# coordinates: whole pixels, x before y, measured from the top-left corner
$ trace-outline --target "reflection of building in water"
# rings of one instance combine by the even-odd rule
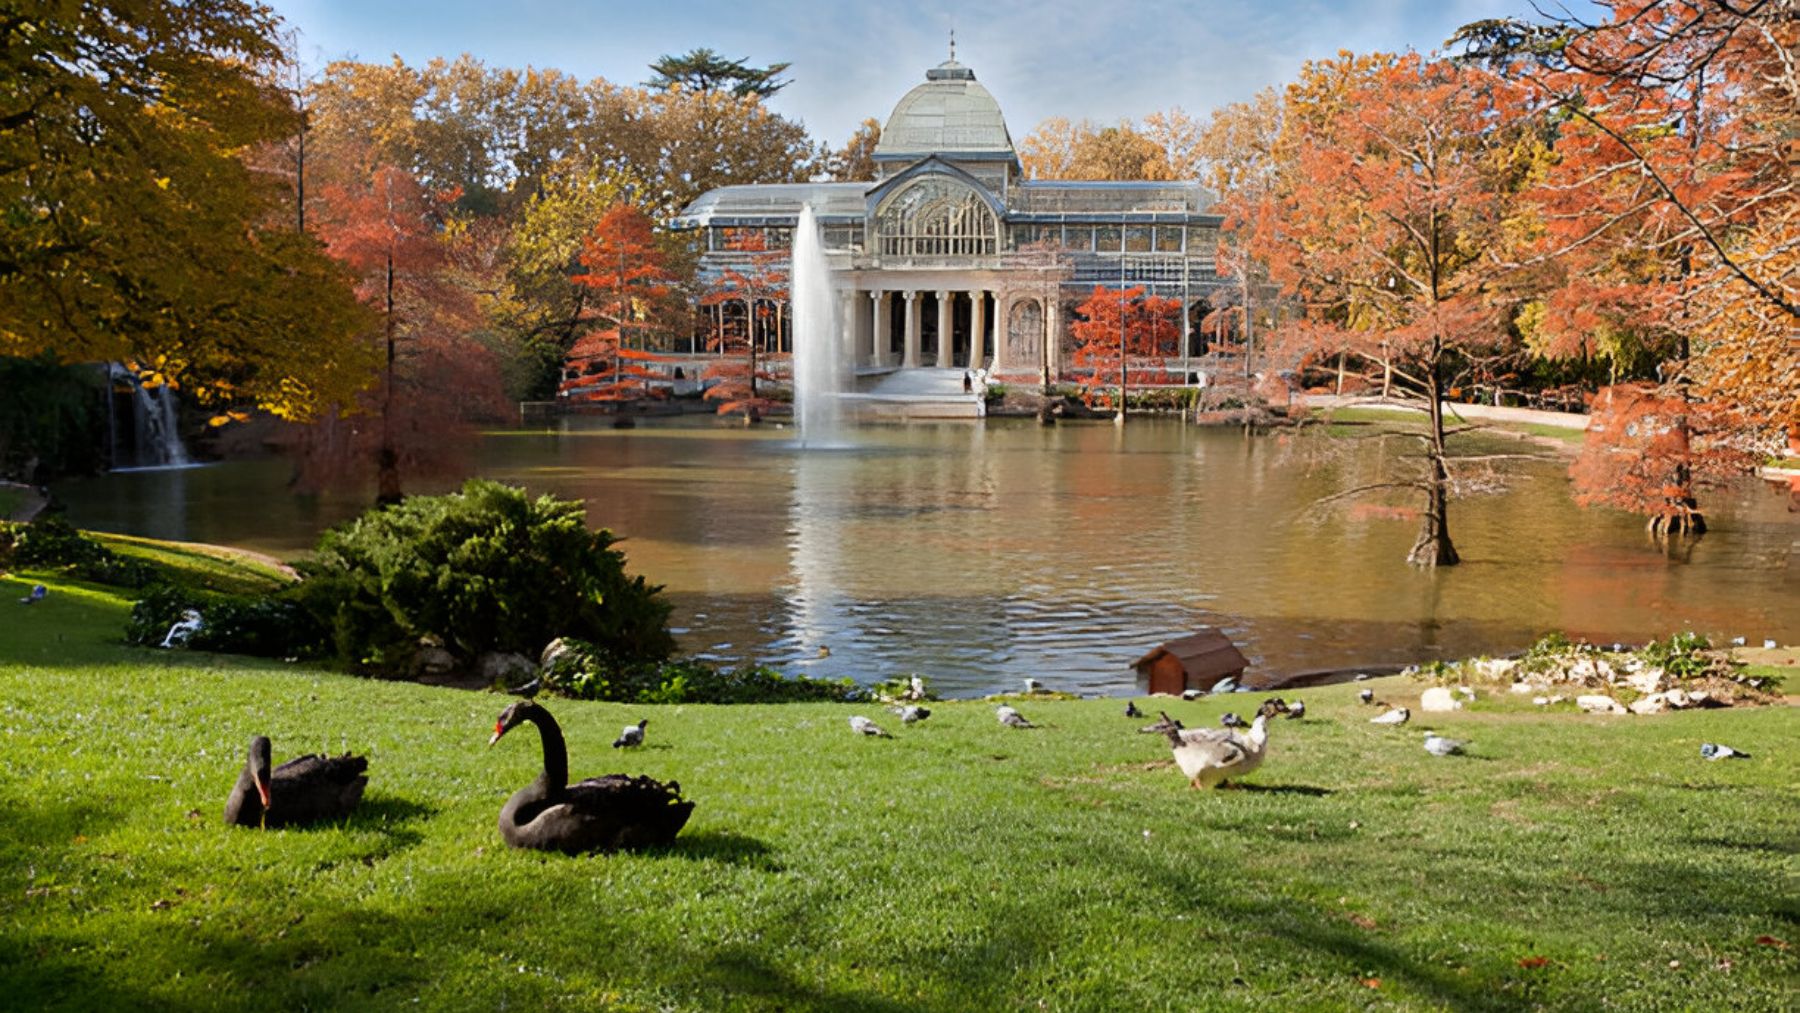
[[[1181,299],[1189,312],[1180,360],[1206,351],[1197,326],[1210,295],[1224,284],[1213,268],[1221,217],[1211,211],[1215,198],[1196,182],[1039,181],[1025,179],[999,106],[970,69],[952,60],[926,71],[926,80],[901,98],[884,126],[874,154],[878,179],[869,182],[746,185],[718,188],[701,196],[672,222],[676,228],[705,231],[702,279],[715,280],[728,266],[748,270],[751,255],[727,249],[735,237],[761,231],[769,249],[788,249],[801,206],[811,204],[821,224],[856,366],[861,370],[922,366],[979,368],[1014,376],[1061,375],[1069,357],[1068,309],[1098,286],[1143,286],[1153,294]],[[787,348],[786,308],[754,318],[767,345]],[[710,309],[712,328],[740,327],[749,308],[728,302]]]

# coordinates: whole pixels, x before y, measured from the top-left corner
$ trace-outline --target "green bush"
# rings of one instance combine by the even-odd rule
[[[318,657],[328,652],[328,634],[313,615],[287,593],[265,596],[228,595],[160,585],[134,604],[124,636],[128,643],[158,647],[188,608],[201,613],[203,626],[187,639],[185,648],[273,658]]]
[[[789,676],[769,666],[747,664],[734,668],[719,668],[694,660],[620,666],[611,663],[592,645],[565,638],[568,649],[541,675],[547,689],[560,695],[582,699],[645,704],[710,703],[714,704],[851,701],[864,698],[865,692],[848,679],[831,680],[804,676]]]
[[[612,533],[587,528],[583,504],[544,496],[531,500],[523,490],[475,479],[454,495],[412,498],[372,512],[324,534],[313,559],[299,567],[306,578],[294,594],[330,632],[339,658],[357,669],[397,674],[410,662],[422,638],[434,638],[464,661],[495,650],[535,657],[553,637],[573,637],[588,642],[611,668],[666,660],[675,647],[667,626],[670,608],[659,587],[627,575]]]
[[[21,568],[59,570],[74,578],[125,588],[142,588],[154,583],[159,576],[155,568],[147,564],[119,556],[101,544],[85,537],[65,520],[57,516],[42,516],[28,524],[5,523],[0,539],[0,564]]]

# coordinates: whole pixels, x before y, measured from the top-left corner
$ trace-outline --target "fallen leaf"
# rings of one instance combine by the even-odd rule
[[[1366,987],[1372,989],[1379,989],[1382,981],[1378,978],[1365,978],[1361,980],[1361,984]]]
[[[1755,942],[1760,945],[1769,946],[1781,950],[1787,950],[1790,945],[1788,942],[1770,935],[1761,935],[1756,938]]]
[[[1378,927],[1378,923],[1373,919],[1363,915],[1352,913],[1349,917],[1349,921],[1354,925],[1365,930],[1373,930]]]
[[[1518,960],[1519,967],[1530,969],[1543,968],[1548,962],[1548,958],[1540,956],[1532,956]]]

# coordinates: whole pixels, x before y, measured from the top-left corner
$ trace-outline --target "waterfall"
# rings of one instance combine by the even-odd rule
[[[148,389],[136,375],[120,364],[113,364],[108,370],[115,392],[122,382],[130,391],[129,432],[120,426],[116,417],[108,423],[112,438],[113,464],[115,469],[131,467],[184,467],[192,463],[180,438],[176,397],[172,388],[165,384]],[[119,394],[114,394],[109,402],[111,415],[117,416]]]
[[[850,368],[844,352],[829,264],[825,254],[821,232],[811,205],[804,205],[793,235],[790,284],[793,319],[793,385],[799,438],[803,446],[828,446],[841,440],[843,424],[842,396],[850,386]]]

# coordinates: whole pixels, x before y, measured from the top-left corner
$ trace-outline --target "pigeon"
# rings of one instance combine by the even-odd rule
[[[612,744],[614,748],[641,746],[644,742],[647,719],[642,719],[635,725],[625,726],[620,735]]]
[[[1237,683],[1234,677],[1227,677],[1217,682],[1211,687],[1210,692],[1214,694],[1221,694],[1235,692],[1237,689]]]
[[[1043,685],[1039,680],[1029,677],[1024,678],[1025,692],[1029,694],[1034,694],[1043,691]]]
[[[1203,691],[1196,688],[1184,690],[1181,694],[1181,698],[1185,701],[1193,701],[1203,695]]]
[[[1777,646],[1777,640],[1770,638],[1766,638],[1762,645],[1765,650],[1774,650]]]
[[[926,696],[924,679],[916,675],[910,676],[909,689],[909,699],[922,700]]]
[[[1737,636],[1730,641],[1733,646],[1746,646],[1746,637],[1742,636]]]
[[[1372,677],[1366,673],[1358,673],[1353,677],[1353,681],[1366,681]]]
[[[1374,695],[1372,689],[1365,688],[1358,692],[1358,699],[1365,705],[1372,703]]]
[[[509,694],[523,697],[529,699],[534,698],[541,689],[542,682],[541,677],[535,677],[525,683],[507,690]]]
[[[42,584],[36,584],[31,590],[28,595],[19,599],[20,603],[28,605],[35,604],[44,600],[47,595],[47,587]]]
[[[1466,743],[1460,740],[1455,740],[1443,737],[1431,731],[1425,731],[1424,746],[1425,750],[1435,756],[1447,756],[1461,754]]]
[[[911,705],[899,706],[891,710],[898,715],[904,724],[911,724],[928,718],[932,712],[927,708]]]
[[[1304,718],[1305,712],[1305,706],[1303,701],[1297,700],[1288,706],[1288,711],[1286,717],[1291,720]]]
[[[1165,734],[1171,730],[1179,731],[1184,728],[1182,722],[1177,719],[1172,719],[1164,712],[1159,712],[1159,721],[1153,724],[1139,729],[1140,734]]]
[[[1035,728],[1036,726],[1026,719],[1014,708],[1004,705],[997,708],[996,716],[999,723],[1014,728]]]
[[[1245,721],[1233,712],[1227,712],[1220,716],[1219,722],[1222,728],[1235,728],[1248,727],[1249,723]]]
[[[1751,759],[1750,754],[1739,751],[1727,745],[1711,743],[1709,742],[1701,744],[1700,751],[1701,756],[1708,760],[1717,760],[1730,758]]]
[[[866,736],[885,737],[892,737],[890,734],[880,728],[871,720],[863,716],[853,716],[848,719],[853,731]]]
[[[1398,726],[1409,721],[1410,713],[1407,708],[1401,707],[1389,710],[1374,718],[1370,719],[1370,723]]]

